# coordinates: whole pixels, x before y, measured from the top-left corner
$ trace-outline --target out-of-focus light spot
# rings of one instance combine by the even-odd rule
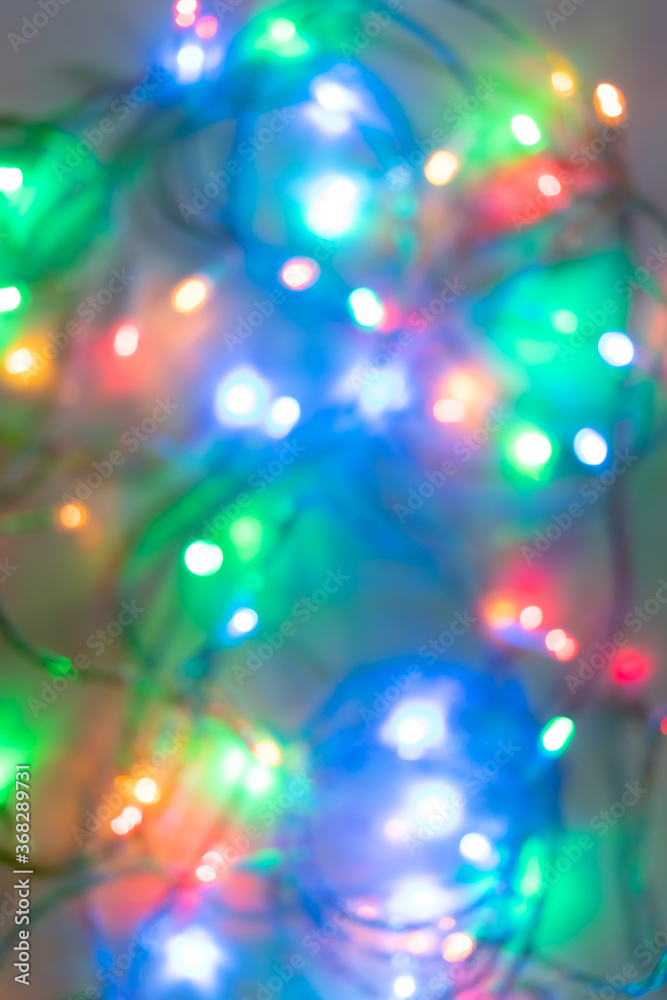
[[[295,257],[288,260],[280,270],[280,279],[284,285],[294,291],[302,291],[314,285],[318,279],[321,272],[319,264],[313,259],[306,257]]]
[[[204,864],[196,868],[195,874],[198,880],[205,883],[213,881],[216,879],[216,874],[215,870],[212,866]]]
[[[351,105],[351,96],[349,91],[339,83],[329,80],[323,80],[314,86],[313,91],[316,101],[324,108],[330,110],[339,111],[348,109]]]
[[[259,794],[269,789],[273,783],[273,776],[269,768],[262,764],[258,764],[252,768],[247,774],[245,780],[245,784],[248,791],[254,794]]]
[[[355,221],[359,197],[358,187],[350,178],[343,176],[328,176],[313,184],[308,192],[305,218],[307,226],[314,234],[327,238],[338,236],[349,230]]]
[[[255,746],[253,751],[254,755],[260,763],[266,766],[276,766],[280,763],[281,757],[280,750],[276,744],[269,740],[262,740]]]
[[[239,369],[231,373],[220,382],[216,390],[214,408],[216,416],[221,423],[229,425],[245,426],[253,424],[260,420],[266,408],[267,388],[263,380],[251,369]]]
[[[521,464],[530,467],[534,467],[543,465],[550,459],[552,452],[552,447],[548,438],[543,434],[539,432],[527,432],[520,436],[515,444],[514,450],[516,458]]]
[[[215,971],[220,959],[220,953],[214,941],[204,929],[192,928],[172,937],[167,943],[166,950],[168,959],[166,972],[170,978],[188,980],[205,985],[212,983]]]
[[[87,519],[87,509],[80,504],[68,503],[61,508],[59,514],[59,519],[62,526],[70,531],[83,526]]]
[[[566,642],[568,637],[564,630],[557,628],[549,631],[545,638],[545,644],[547,649],[555,653],[559,648],[563,647]]]
[[[402,886],[389,900],[389,908],[392,914],[398,918],[407,921],[411,920],[428,921],[432,920],[441,913],[444,908],[447,896],[439,887],[424,879],[416,878],[405,882]]]
[[[558,179],[553,174],[542,174],[538,180],[538,187],[541,193],[549,197],[555,197],[562,192],[562,187]]]
[[[177,13],[186,15],[195,13],[198,7],[198,0],[177,0],[175,7]]]
[[[158,793],[158,787],[155,781],[148,776],[138,779],[134,788],[134,796],[140,801],[147,804],[155,801]]]
[[[605,118],[615,119],[622,116],[625,108],[625,100],[621,92],[614,85],[603,83],[596,88],[595,95],[595,102],[598,109]]]
[[[250,759],[248,754],[239,748],[233,748],[226,753],[222,759],[221,770],[223,775],[227,780],[232,781],[239,777],[248,768]]]
[[[0,287],[0,312],[12,311],[18,307],[21,301],[21,295],[18,288],[14,286]]]
[[[258,615],[253,609],[247,608],[239,608],[233,615],[227,626],[227,632],[232,636],[239,637],[252,631],[256,626],[258,622]]]
[[[531,146],[539,142],[541,135],[539,128],[533,119],[526,115],[518,115],[512,118],[511,125],[512,130],[516,138],[522,145]]]
[[[202,860],[203,864],[215,869],[223,867],[224,861],[221,855],[213,850],[203,855]]]
[[[558,309],[551,312],[549,318],[554,329],[558,332],[565,334],[573,334],[578,328],[579,322],[576,314],[570,310],[564,309]]]
[[[141,810],[134,806],[126,806],[121,813],[121,817],[133,828],[141,822],[143,817]]]
[[[356,915],[362,919],[367,920],[374,920],[377,916],[377,910],[374,906],[366,904],[361,904],[356,909]]]
[[[561,661],[567,661],[573,658],[578,649],[577,644],[573,638],[569,636],[567,636],[564,643],[558,646],[554,653],[557,659]]]
[[[381,372],[376,378],[364,382],[360,393],[363,410],[372,415],[376,415],[382,411],[399,409],[408,401],[403,373],[395,369]]]
[[[349,296],[348,303],[350,311],[356,323],[365,327],[373,327],[378,325],[384,317],[384,308],[380,299],[376,293],[369,288],[356,288]]]
[[[455,372],[449,379],[447,385],[448,389],[452,396],[463,401],[467,401],[473,398],[478,392],[478,384],[471,376],[464,372]]]
[[[472,953],[474,949],[474,942],[470,935],[463,932],[454,932],[446,937],[443,943],[442,956],[449,963],[454,963],[462,961],[469,957]]]
[[[546,752],[554,755],[564,752],[573,737],[575,730],[574,722],[570,718],[562,717],[556,717],[548,722],[542,731],[540,739],[543,748]]]
[[[506,628],[514,623],[516,619],[516,606],[512,601],[505,599],[495,600],[490,604],[486,615],[488,623],[494,628]]]
[[[662,734],[667,736],[667,716],[666,716],[664,717],[663,717],[660,723],[660,730]]]
[[[199,540],[190,544],[184,553],[184,561],[188,570],[195,575],[205,577],[215,574],[220,568],[223,562],[223,553],[219,546],[204,540]]]
[[[574,443],[574,450],[577,457],[582,463],[589,465],[598,465],[604,462],[608,453],[608,446],[606,441],[603,436],[596,431],[590,428],[584,428],[575,434]]]
[[[414,978],[411,975],[406,974],[398,976],[394,981],[393,986],[394,995],[401,1000],[405,1000],[415,992],[416,986]]]
[[[176,23],[179,27],[186,28],[191,26],[195,21],[195,13],[182,14],[178,13],[175,18]]]
[[[192,43],[187,43],[181,47],[177,54],[177,61],[179,72],[179,77],[182,82],[194,82],[200,78],[205,58],[204,50],[198,44]]]
[[[207,293],[207,287],[204,281],[198,278],[188,278],[176,286],[172,291],[171,300],[172,305],[175,310],[180,313],[188,313],[193,311],[200,307],[206,299]]]
[[[410,935],[407,941],[406,947],[411,954],[420,955],[425,953],[431,949],[433,945],[432,936],[423,931],[413,931]]]
[[[564,71],[557,71],[552,73],[551,80],[553,88],[556,94],[563,97],[571,96],[575,91],[575,84],[574,80],[570,74]]]
[[[445,931],[449,930],[456,925],[456,921],[454,917],[446,916],[441,919],[438,923],[439,929]]]
[[[488,861],[493,852],[493,846],[490,840],[484,834],[478,833],[470,833],[463,836],[459,845],[459,849],[462,856],[468,860],[475,862],[483,862]]]
[[[239,559],[243,562],[249,562],[256,556],[261,547],[264,532],[262,524],[258,519],[249,515],[245,515],[233,521],[229,528],[230,539],[237,551]]]
[[[195,29],[197,35],[204,40],[210,39],[216,35],[219,25],[218,20],[213,16],[207,15],[200,18],[197,22]]]
[[[539,627],[543,619],[543,614],[542,609],[538,606],[532,605],[524,608],[519,615],[519,621],[523,628],[527,630],[533,630]]]
[[[136,326],[132,324],[125,324],[118,328],[115,334],[113,347],[116,354],[120,356],[129,356],[135,353],[137,349],[139,340],[139,332]]]
[[[613,681],[619,685],[640,683],[646,681],[650,674],[650,667],[646,658],[636,651],[631,649],[626,649],[616,653],[611,664],[611,676]]]
[[[390,731],[392,739],[399,747],[412,748],[425,748],[434,746],[441,742],[444,736],[444,725],[441,712],[438,706],[434,704],[419,704],[411,703],[399,707],[390,720]]]
[[[406,837],[409,830],[409,824],[404,820],[398,817],[394,817],[387,822],[384,827],[384,833],[388,840],[397,841],[404,839]]]
[[[131,826],[121,815],[111,820],[110,825],[112,832],[119,836],[125,836],[130,832]]]
[[[22,186],[23,180],[23,175],[21,170],[16,167],[1,166],[0,169],[0,192],[7,194],[15,191]]]
[[[268,432],[274,437],[282,437],[286,434],[295,426],[299,419],[301,413],[300,406],[297,400],[292,397],[286,396],[277,398],[270,408],[266,423]]]
[[[280,44],[284,44],[294,39],[296,32],[296,27],[294,23],[288,19],[284,18],[277,18],[272,23],[269,29],[270,36],[273,41]]]
[[[414,795],[410,806],[411,816],[414,823],[426,823],[434,836],[446,836],[459,826],[462,818],[462,811],[456,789],[443,782],[439,781],[420,786]]]
[[[459,164],[457,158],[450,152],[445,150],[435,151],[429,159],[424,168],[424,174],[429,183],[435,186],[442,186],[447,184],[452,179],[458,168]]]
[[[464,420],[466,413],[466,408],[463,402],[457,399],[440,398],[434,405],[433,412],[435,419],[442,423],[458,423]]]
[[[26,348],[20,348],[9,352],[5,359],[5,369],[10,374],[20,374],[28,371],[31,367],[33,363],[33,357],[31,352]]]
[[[610,365],[616,367],[621,367],[631,363],[634,356],[634,346],[632,341],[625,333],[619,332],[607,332],[602,335],[598,343],[598,350],[602,358]]]

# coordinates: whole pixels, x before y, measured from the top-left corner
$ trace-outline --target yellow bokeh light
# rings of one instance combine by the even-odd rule
[[[87,519],[87,509],[80,504],[68,503],[61,508],[59,514],[59,519],[62,526],[68,530],[72,530],[81,527]]]
[[[571,96],[575,91],[575,83],[573,77],[568,73],[564,71],[555,71],[551,77],[552,86],[556,94],[563,97]]]
[[[447,184],[453,177],[459,166],[457,158],[450,152],[445,150],[441,150],[436,152],[430,157],[425,166],[424,171],[426,178],[432,185],[439,186]]]
[[[10,352],[5,359],[5,368],[8,373],[14,375],[28,372],[33,363],[33,357],[31,352],[26,348],[19,348]]]
[[[253,752],[256,758],[263,764],[267,766],[275,766],[281,761],[281,754],[279,748],[271,741],[265,740],[259,742],[255,747]]]
[[[624,114],[625,108],[625,100],[623,94],[613,85],[606,83],[602,83],[596,88],[595,95],[595,102],[599,113],[605,118],[613,120],[619,118]]]
[[[141,802],[148,803],[155,801],[158,793],[158,789],[154,780],[148,777],[143,777],[138,780],[135,786],[134,793],[135,797]]]
[[[207,293],[207,287],[204,281],[198,278],[188,278],[175,287],[172,292],[171,301],[174,310],[181,313],[188,313],[193,311],[200,307],[206,299]]]

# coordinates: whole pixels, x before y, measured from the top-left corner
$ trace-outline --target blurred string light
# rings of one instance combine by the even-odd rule
[[[558,179],[553,174],[542,174],[538,180],[538,187],[541,193],[548,197],[555,197],[561,193],[562,187]]]
[[[184,556],[184,561],[187,568],[192,574],[199,576],[211,576],[219,570],[223,562],[223,553],[219,546],[204,540],[192,542],[186,549]]]
[[[195,28],[196,34],[201,38],[205,40],[213,38],[216,34],[218,30],[219,24],[218,20],[214,16],[206,15],[197,20]]]
[[[171,297],[172,306],[178,313],[189,313],[199,308],[204,302],[207,296],[207,287],[204,281],[199,278],[188,278],[183,281],[173,289]]]
[[[254,630],[258,622],[258,615],[252,608],[239,608],[232,616],[227,626],[227,631],[230,636],[237,637],[245,635]]]
[[[511,122],[511,127],[514,134],[517,139],[522,145],[531,146],[539,142],[541,138],[541,134],[537,125],[533,119],[526,115],[516,115]]]
[[[132,324],[124,324],[116,330],[114,337],[114,350],[116,354],[123,357],[130,356],[136,352],[139,340],[139,332],[136,326]]]
[[[141,777],[136,783],[134,790],[135,797],[140,801],[147,804],[155,801],[158,796],[158,789],[157,785],[153,779],[149,777]]]
[[[463,836],[460,842],[459,847],[462,856],[470,861],[483,863],[487,861],[492,857],[493,851],[493,846],[488,837],[480,833],[470,833]]]
[[[83,526],[87,519],[87,515],[86,508],[81,504],[67,503],[59,510],[59,520],[62,526],[70,531]]]
[[[356,219],[360,196],[358,186],[351,178],[341,175],[329,175],[317,181],[310,186],[306,197],[305,220],[307,226],[314,234],[326,238],[331,238],[343,235],[351,229]]]
[[[0,288],[0,312],[14,311],[20,305],[21,301],[21,294],[16,286],[7,286]]]
[[[269,740],[263,740],[256,744],[253,751],[256,758],[265,766],[275,766],[281,762],[281,752],[276,744]]]
[[[542,432],[526,432],[517,439],[514,446],[514,453],[517,460],[520,464],[529,467],[538,467],[544,465],[550,458],[552,454],[552,446],[548,438]]]
[[[579,324],[578,317],[573,311],[566,309],[558,309],[550,312],[550,320],[553,327],[557,332],[564,334],[571,334],[577,331]]]
[[[177,54],[178,78],[181,83],[188,83],[197,81],[201,76],[204,65],[205,58],[205,54],[201,46],[195,43],[187,43],[180,48]]]
[[[541,607],[534,605],[526,606],[520,613],[519,618],[520,623],[525,630],[533,630],[537,628],[541,625],[543,618],[543,613]]]
[[[552,73],[551,79],[553,88],[557,95],[563,97],[568,97],[575,93],[575,83],[571,74],[563,70],[559,70]]]
[[[279,438],[284,436],[298,423],[301,413],[300,405],[297,400],[289,396],[283,396],[275,400],[269,410],[266,420],[267,430],[271,436]]]
[[[435,152],[429,159],[424,168],[424,174],[429,183],[435,186],[442,186],[447,184],[451,181],[459,166],[458,160],[451,151],[441,150]]]
[[[458,423],[464,420],[466,415],[466,409],[465,404],[459,399],[441,398],[434,403],[433,413],[437,421],[441,423]]]
[[[471,955],[474,950],[475,945],[473,939],[466,932],[454,932],[446,937],[443,942],[442,953],[444,960],[449,963],[457,963],[463,961]]]
[[[566,750],[574,735],[575,729],[574,723],[569,717],[559,716],[548,722],[542,731],[540,739],[543,750],[549,754],[558,755],[562,753]]]
[[[311,258],[305,257],[294,257],[285,262],[280,272],[280,280],[287,287],[295,291],[303,291],[313,286],[317,281],[321,273],[319,264]]]
[[[599,465],[603,463],[607,457],[608,451],[608,446],[606,441],[602,435],[596,431],[590,428],[584,428],[575,434],[573,445],[576,456],[583,463],[587,465]]]
[[[342,111],[349,110],[353,104],[352,96],[349,90],[334,80],[321,79],[312,85],[312,92],[316,100],[323,108],[333,111]]]
[[[613,120],[619,119],[623,115],[625,108],[625,100],[619,89],[608,83],[603,83],[597,86],[595,93],[595,100],[596,106],[600,114],[604,117]]]
[[[204,928],[191,927],[171,937],[166,944],[166,974],[169,979],[189,981],[210,987],[213,983],[216,971],[221,962],[222,956],[214,940]]]
[[[409,400],[403,374],[400,370],[393,369],[380,372],[374,379],[366,380],[362,386],[360,395],[362,410],[371,417],[384,412],[403,408]]]
[[[410,974],[402,974],[394,980],[393,988],[394,996],[400,1000],[405,1000],[414,994],[416,987],[415,979]]]
[[[17,167],[0,166],[0,191],[4,194],[9,194],[18,190],[23,185],[23,172]]]
[[[630,364],[634,357],[634,346],[631,339],[624,333],[620,332],[606,332],[600,338],[598,344],[598,350],[602,358],[610,365],[614,367],[623,367]]]
[[[33,357],[31,351],[26,348],[19,348],[9,352],[5,359],[5,368],[8,373],[12,375],[22,374],[30,370],[33,364]]]
[[[216,390],[214,405],[215,414],[220,422],[229,426],[247,426],[257,423],[265,412],[267,403],[267,386],[257,373],[247,368],[240,368],[233,371],[220,382]]]
[[[349,309],[356,323],[361,326],[371,328],[376,327],[382,320],[384,316],[384,307],[378,295],[370,289],[361,287],[356,289],[350,293],[348,300]]]

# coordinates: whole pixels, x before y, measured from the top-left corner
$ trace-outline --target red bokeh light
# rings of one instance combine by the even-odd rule
[[[611,663],[611,672],[612,680],[618,684],[625,684],[640,683],[646,680],[650,673],[650,665],[645,656],[635,650],[627,649],[616,654]]]

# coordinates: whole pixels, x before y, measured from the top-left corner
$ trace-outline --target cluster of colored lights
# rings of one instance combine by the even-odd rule
[[[125,836],[143,821],[143,813],[139,808],[133,805],[127,805],[118,816],[111,820],[110,825],[112,832],[119,836]],[[150,804],[156,802],[159,797],[159,790],[157,784],[149,777],[143,777],[136,781],[133,791],[134,797],[143,804]],[[124,782],[128,779],[120,779]]]

